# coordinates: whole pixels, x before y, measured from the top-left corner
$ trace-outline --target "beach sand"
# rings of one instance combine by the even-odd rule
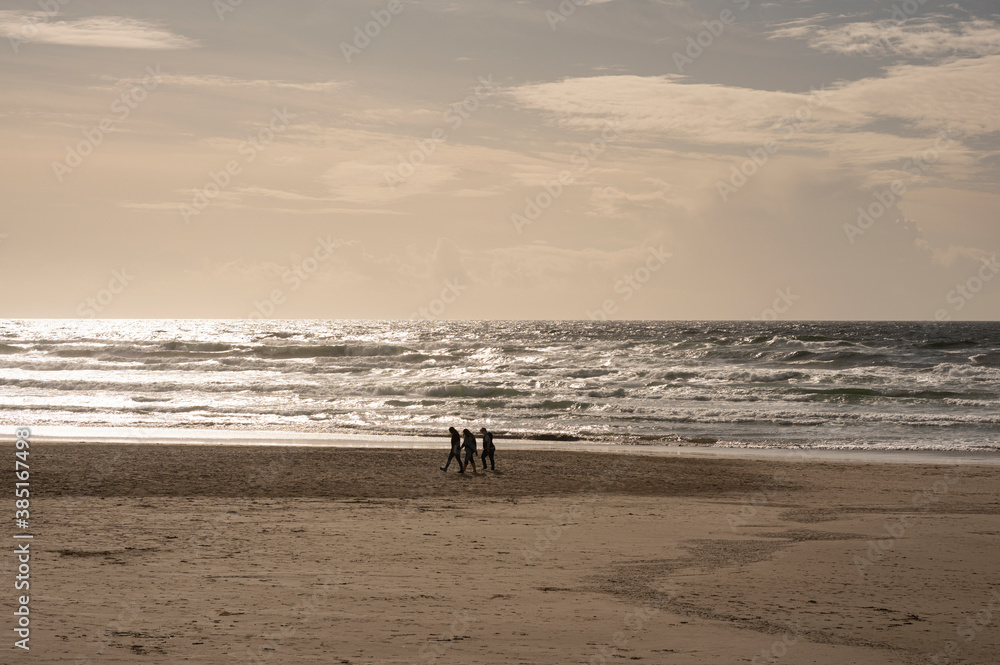
[[[940,663],[995,663],[1000,647],[1000,473],[995,467],[772,461],[498,450],[498,472],[474,476],[440,472],[447,450],[359,450],[301,447],[61,444],[32,445],[31,650],[18,663],[610,663],[925,663],[937,653]],[[5,582],[9,640],[15,591]],[[6,556],[2,568],[8,581],[16,574],[14,556]]]

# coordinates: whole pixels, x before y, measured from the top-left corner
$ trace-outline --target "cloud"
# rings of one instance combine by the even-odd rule
[[[816,93],[774,91],[713,84],[691,83],[679,76],[600,76],[573,78],[512,88],[506,93],[520,106],[548,114],[559,127],[596,132],[613,118],[620,123],[623,143],[662,136],[717,151],[716,145],[760,145],[766,141],[778,141],[786,149],[791,146],[823,153],[858,153],[865,163],[874,163],[923,146],[929,135],[950,128],[960,133],[981,135],[1000,130],[1000,59],[1000,55],[954,60],[935,65],[899,65],[888,69],[884,75],[846,82]],[[914,137],[913,128],[923,131],[924,137]],[[874,124],[882,123],[880,131],[871,131]]]
[[[880,117],[902,118],[916,125],[927,128],[940,128],[950,126],[963,132],[979,134],[1000,131],[1000,114],[995,113],[1000,101],[1000,54],[976,59],[957,60],[933,66],[902,65],[888,69],[885,76],[867,78],[844,85],[833,95],[831,103],[871,118]]]
[[[251,210],[259,212],[264,211],[275,214],[304,215],[331,214],[402,215],[402,212],[382,208],[364,207],[350,207],[323,205],[340,201],[335,198],[310,196],[292,191],[252,186],[242,186],[229,191],[221,192],[213,202],[214,206],[231,210]],[[118,201],[117,206],[122,208],[138,210],[178,212],[182,205],[177,201],[143,202],[129,201]],[[190,197],[190,190],[178,191],[178,199],[182,201]]]
[[[199,46],[198,41],[170,32],[154,22],[117,16],[97,16],[72,20],[51,20],[46,12],[1,10],[0,15],[0,37],[27,42],[77,46],[160,50],[193,48]]]
[[[257,210],[266,210],[273,213],[292,214],[360,214],[400,215],[405,213],[382,208],[336,207],[322,205],[342,200],[338,198],[306,195],[293,191],[255,186],[242,186],[235,189],[241,207]],[[283,202],[286,206],[296,205],[299,207],[277,207],[273,204],[274,200]]]
[[[366,161],[349,161],[343,162],[329,169],[323,174],[322,179],[329,187],[335,200],[358,203],[388,202],[402,197],[430,193],[438,190],[456,177],[459,168],[446,164],[423,164],[414,170],[412,175],[401,184],[389,184],[386,173],[396,174],[395,165],[388,159],[382,164]]]
[[[589,202],[592,207],[585,213],[586,215],[606,219],[630,217],[640,219],[654,211],[662,212],[671,202],[667,192],[673,188],[668,183],[660,182],[647,178],[646,183],[651,182],[658,186],[654,189],[646,191],[627,191],[615,186],[598,186],[591,189]]]
[[[601,129],[614,119],[620,121],[624,133],[665,134],[678,138],[716,144],[756,142],[762,131],[774,128],[785,118],[809,102],[810,94],[769,91],[713,84],[687,83],[684,76],[671,75],[653,76],[621,75],[569,78],[560,81],[526,85],[510,89],[507,94],[520,106],[552,113],[560,126],[591,131]]]
[[[311,282],[334,284],[345,287],[374,282],[395,285],[405,283],[407,277],[398,259],[391,255],[375,256],[358,241],[326,236],[329,243],[330,253],[318,266],[317,272],[309,277]],[[304,258],[312,254],[305,245],[297,251],[290,252],[281,260],[267,260],[255,261],[244,258],[206,267],[206,271],[211,278],[240,282],[251,280],[272,280],[279,279]]]
[[[168,74],[159,74],[156,79],[160,83],[180,87],[239,88],[245,88],[263,90],[279,90],[313,92],[327,92],[343,88],[350,83],[334,80],[311,82],[301,82],[267,79],[244,79],[218,75]],[[144,79],[138,78],[115,79],[118,83],[129,84],[139,83]]]
[[[896,55],[917,58],[933,58],[952,55],[991,55],[1000,53],[1000,26],[993,21],[977,20],[945,24],[939,18],[911,19],[904,23],[889,19],[870,22],[854,22],[828,27],[820,24],[830,16],[824,15],[816,18],[787,23],[772,32],[770,38],[793,38],[805,40],[811,48],[830,53],[869,56]]]

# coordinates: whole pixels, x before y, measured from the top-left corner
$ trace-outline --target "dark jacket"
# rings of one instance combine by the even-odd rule
[[[477,442],[474,434],[469,434],[465,435],[465,439],[462,447],[474,452],[477,450]]]

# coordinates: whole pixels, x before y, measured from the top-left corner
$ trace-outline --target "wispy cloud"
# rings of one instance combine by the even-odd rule
[[[549,112],[561,126],[589,131],[598,131],[614,119],[620,120],[624,133],[659,134],[701,143],[726,144],[756,141],[763,130],[772,129],[783,119],[808,102],[809,94],[774,91],[723,85],[685,82],[685,77],[672,75],[656,76],[621,75],[571,78],[555,82],[519,86],[507,92],[521,106]]]
[[[265,211],[272,214],[305,215],[347,214],[352,215],[403,215],[403,212],[383,208],[303,205],[296,207],[274,205],[266,199],[275,199],[292,203],[313,204],[334,200],[326,198],[301,196],[278,191],[254,188],[244,188],[238,192],[221,194],[226,198],[216,201],[216,205],[219,209]],[[125,209],[161,212],[166,212],[176,216],[179,206],[176,201],[125,201],[116,202],[117,207]],[[253,202],[246,201],[251,197]],[[186,190],[183,195],[190,194]]]
[[[357,203],[387,202],[392,200],[419,194],[424,194],[440,191],[443,186],[455,179],[458,173],[458,168],[449,164],[422,164],[404,184],[393,189],[387,183],[385,172],[393,168],[391,160],[381,164],[364,161],[353,161],[339,164],[327,170],[322,179],[328,186],[336,200]]]
[[[557,82],[525,85],[509,89],[508,94],[519,106],[545,112],[561,127],[595,132],[614,117],[621,123],[623,134],[635,138],[656,135],[703,145],[754,144],[768,139],[781,138],[827,150],[850,143],[850,136],[870,131],[871,123],[887,118],[931,132],[949,127],[968,134],[983,134],[1000,130],[1000,118],[994,110],[1000,105],[1000,55],[949,61],[935,66],[901,65],[889,68],[884,75],[839,84],[822,93],[825,102],[818,104],[811,94],[763,90],[722,85],[690,83],[676,76],[602,76],[565,79]],[[803,118],[794,131],[782,132],[785,118]]]
[[[1000,130],[1000,55],[946,61],[936,65],[898,65],[887,69],[884,74],[831,86],[815,98],[811,94],[693,83],[680,77],[598,76],[514,87],[506,93],[521,107],[541,112],[552,124],[595,138],[612,118],[621,129],[623,141],[615,151],[652,142],[682,155],[696,155],[704,165],[727,153],[745,157],[746,149],[772,144],[779,147],[783,160],[794,154],[863,176],[864,183],[883,182],[908,175],[899,173],[901,157],[923,154],[941,134],[962,138],[947,151],[936,156],[936,168],[925,180],[969,181],[983,176],[976,152],[969,149],[975,137],[987,137]],[[637,197],[634,191],[605,179],[605,189],[594,190],[590,204],[594,213],[614,217],[640,211],[649,204],[664,205],[663,193],[649,192]]]
[[[347,86],[349,82],[330,80],[326,81],[306,82],[266,79],[244,79],[218,75],[168,74],[161,74],[156,79],[161,83],[178,87],[241,88],[263,90],[278,90],[312,92],[327,92]],[[120,83],[137,83],[143,79],[113,79]]]
[[[160,50],[193,48],[200,45],[197,41],[174,33],[154,22],[117,16],[99,16],[70,20],[56,20],[43,12],[0,10],[0,36],[23,41],[74,46]]]
[[[813,48],[824,52],[853,55],[874,56],[896,55],[917,58],[933,58],[952,55],[990,55],[1000,53],[1000,25],[992,21],[980,20],[945,23],[939,17],[913,18],[903,24],[889,19],[871,22],[854,22],[831,26],[825,25],[830,19],[829,15],[821,15],[815,18],[787,23],[772,32],[770,38],[790,38],[803,39]]]

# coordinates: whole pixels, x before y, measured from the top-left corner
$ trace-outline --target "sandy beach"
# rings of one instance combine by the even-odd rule
[[[37,663],[601,663],[633,660],[646,663],[929,663],[993,663],[1000,648],[1000,474],[994,467],[710,459],[538,451],[498,451],[498,472],[474,476],[440,472],[447,451],[338,449],[297,447],[63,444],[43,443],[32,447],[32,651],[17,657]],[[4,575],[12,580],[16,562],[4,558]]]

